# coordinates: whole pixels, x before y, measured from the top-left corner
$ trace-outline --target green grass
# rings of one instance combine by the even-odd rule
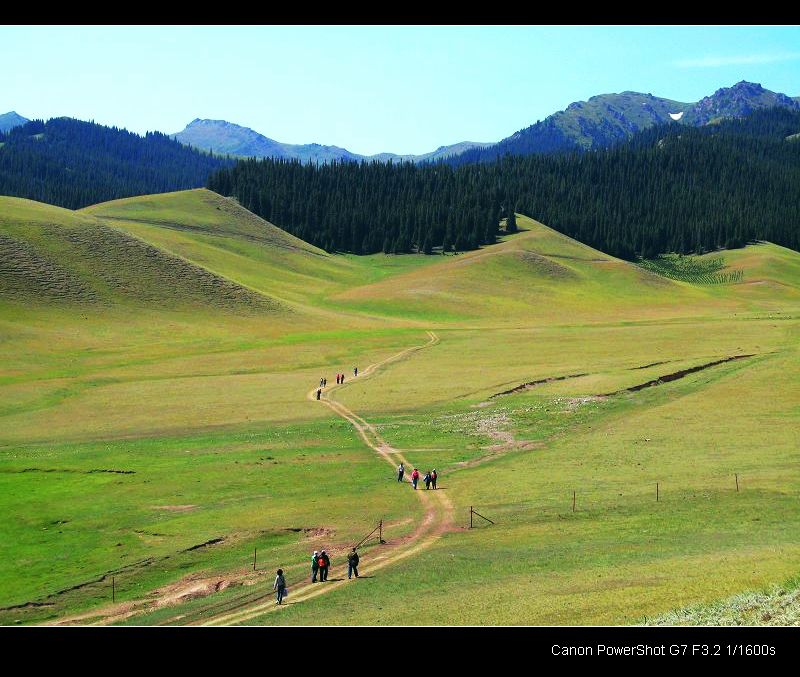
[[[768,243],[681,261],[695,276],[674,280],[595,251],[521,215],[522,232],[485,249],[456,256],[329,256],[211,193],[201,190],[121,200],[76,212],[0,197],[0,508],[8,517],[0,528],[0,608],[34,601],[53,605],[0,612],[0,623],[37,623],[107,606],[111,571],[122,601],[146,598],[154,589],[203,574],[257,586],[238,586],[179,607],[196,610],[272,584],[263,572],[245,581],[255,547],[266,573],[280,565],[299,581],[310,549],[351,544],[384,516],[399,534],[413,529],[422,512],[414,494],[393,483],[391,469],[364,446],[348,424],[305,396],[321,377],[366,366],[428,340],[424,330],[434,329],[442,341],[336,391],[335,397],[369,421],[415,465],[440,471],[440,484],[455,507],[459,527],[419,553],[354,584],[256,620],[260,623],[315,624],[322,613],[331,624],[635,624],[690,605],[709,605],[746,590],[765,589],[797,575],[800,563],[796,431],[800,418],[800,254]],[[690,367],[741,354],[754,354],[654,388],[598,398]],[[465,531],[470,504],[498,523]],[[696,284],[720,267],[741,279],[733,284]],[[532,381],[577,374],[584,376],[540,384],[506,396],[491,396]],[[171,606],[125,622],[159,622],[179,613]],[[289,528],[328,528],[323,541]],[[363,568],[367,574],[377,545],[365,550]],[[185,551],[218,536],[222,543]],[[157,506],[197,506],[177,511]]]

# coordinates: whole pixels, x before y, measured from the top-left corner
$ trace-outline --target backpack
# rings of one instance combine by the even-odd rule
[[[317,561],[318,566],[321,567],[321,568],[326,566],[325,558],[319,557]]]

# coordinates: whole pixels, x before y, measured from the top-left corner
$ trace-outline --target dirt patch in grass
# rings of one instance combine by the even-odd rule
[[[186,512],[194,509],[198,507],[197,505],[193,504],[186,505],[172,505],[152,506],[156,509],[178,512]]]

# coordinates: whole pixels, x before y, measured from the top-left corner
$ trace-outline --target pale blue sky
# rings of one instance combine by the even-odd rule
[[[5,64],[0,87],[0,113],[13,110],[29,118],[64,115],[122,127],[141,133],[152,130],[175,133],[196,117],[230,120],[283,142],[334,144],[365,155],[378,152],[420,153],[463,140],[496,141],[570,104],[596,94],[632,90],[691,102],[745,78],[794,97],[800,95],[800,27],[352,27],[312,26],[28,27],[0,26],[0,63]]]

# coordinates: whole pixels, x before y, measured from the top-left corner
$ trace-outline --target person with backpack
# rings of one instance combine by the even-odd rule
[[[311,571],[312,575],[311,582],[313,583],[317,582],[317,576],[319,568],[318,557],[318,551],[314,550],[312,554],[311,563]]]
[[[411,477],[414,490],[416,491],[419,478],[419,473],[418,469],[414,468]]]
[[[431,473],[431,480],[433,489],[437,489],[437,479],[438,477],[436,469],[433,469]]]
[[[430,490],[431,478],[431,474],[429,470],[425,475],[423,479],[424,482],[426,486],[426,490]]]
[[[317,390],[316,395],[316,399],[319,400],[320,400],[321,396],[321,388]]]
[[[318,560],[320,580],[322,582],[327,581],[330,564],[330,559],[325,550],[322,550],[319,554]]]
[[[404,470],[404,465],[401,461],[397,469],[398,474],[397,479],[398,482],[402,482],[404,474],[405,468]]]
[[[354,574],[357,579],[359,576],[357,567],[359,563],[359,556],[356,551],[356,548],[354,547],[351,552],[348,556],[348,579],[351,579],[352,574]]]
[[[276,578],[272,589],[276,591],[276,604],[281,605],[284,597],[286,593],[286,582],[283,574],[283,569],[279,569],[278,568]]]

